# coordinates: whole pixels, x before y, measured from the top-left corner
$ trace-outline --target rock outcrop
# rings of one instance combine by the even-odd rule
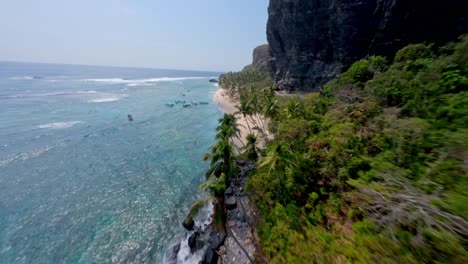
[[[463,0],[270,0],[268,11],[269,15],[267,27],[267,36],[269,44],[270,60],[270,69],[273,79],[279,89],[290,91],[294,90],[313,91],[319,90],[321,86],[334,77],[356,60],[369,55],[378,55],[391,56],[399,49],[411,43],[427,42],[444,43],[455,39],[460,35],[468,32],[468,13]]]

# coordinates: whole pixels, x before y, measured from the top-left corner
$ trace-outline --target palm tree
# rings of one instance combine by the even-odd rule
[[[241,104],[236,106],[238,110],[236,113],[237,114],[242,114],[244,118],[246,121],[249,131],[250,134],[252,134],[248,119],[247,120],[247,116],[252,114],[252,109],[250,104],[248,100],[242,99],[241,99],[240,103]]]
[[[212,146],[211,147],[211,151],[203,156],[203,160],[210,160],[210,167],[206,173],[206,177],[209,178],[213,176],[218,177],[223,173],[225,174],[226,180],[230,177],[234,175],[235,171],[235,160],[232,158],[234,157],[233,150],[228,137],[225,138],[217,140],[219,141]]]
[[[247,143],[244,149],[245,150],[244,154],[246,154],[247,158],[251,160],[257,160],[258,156],[257,148],[256,145],[257,139],[255,135],[253,134],[248,134],[246,138],[247,142]]]
[[[285,106],[287,107],[283,110],[286,112],[288,118],[297,118],[302,111],[302,106],[300,102],[295,101],[291,101]]]
[[[273,98],[275,97],[266,97],[265,100],[263,107],[264,107],[264,115],[272,119],[276,119],[278,116],[279,112],[278,101]]]
[[[216,138],[221,140],[225,138],[228,138],[235,137],[241,142],[244,147],[246,145],[245,144],[240,137],[241,133],[240,134],[239,124],[237,124],[237,118],[232,114],[226,114],[226,112],[222,118],[217,121],[219,121],[219,125],[216,129],[217,133]]]
[[[271,175],[272,172],[277,174],[279,186],[283,187],[282,177],[286,176],[286,169],[295,166],[295,163],[291,160],[292,154],[286,145],[281,143],[277,143],[270,148],[265,157],[259,160],[259,168],[268,166],[269,167],[268,171],[268,175]]]

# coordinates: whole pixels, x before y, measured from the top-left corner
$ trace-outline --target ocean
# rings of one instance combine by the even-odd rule
[[[212,98],[217,87],[208,81],[212,77],[217,77],[220,73],[169,70],[0,62],[0,263],[161,263],[165,249],[184,231],[181,223],[191,203],[205,195],[199,189],[208,165],[200,159],[213,143],[218,118],[222,115]],[[185,107],[175,100],[190,102],[209,102]],[[134,121],[128,120],[129,113]]]

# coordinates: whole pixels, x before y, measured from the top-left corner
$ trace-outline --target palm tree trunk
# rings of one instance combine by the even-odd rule
[[[251,127],[250,129],[249,121],[246,114],[243,114],[243,116],[246,121],[247,127],[248,125],[249,133],[252,134]]]

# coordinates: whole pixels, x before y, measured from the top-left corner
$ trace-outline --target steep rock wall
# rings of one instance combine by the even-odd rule
[[[369,55],[378,55],[391,56],[399,49],[410,43],[426,42],[445,43],[468,31],[466,0],[306,0],[270,0],[268,11],[267,35],[270,55],[269,66],[272,77],[279,89],[290,91],[294,90],[313,91],[319,90],[323,84],[333,78],[354,61]]]

